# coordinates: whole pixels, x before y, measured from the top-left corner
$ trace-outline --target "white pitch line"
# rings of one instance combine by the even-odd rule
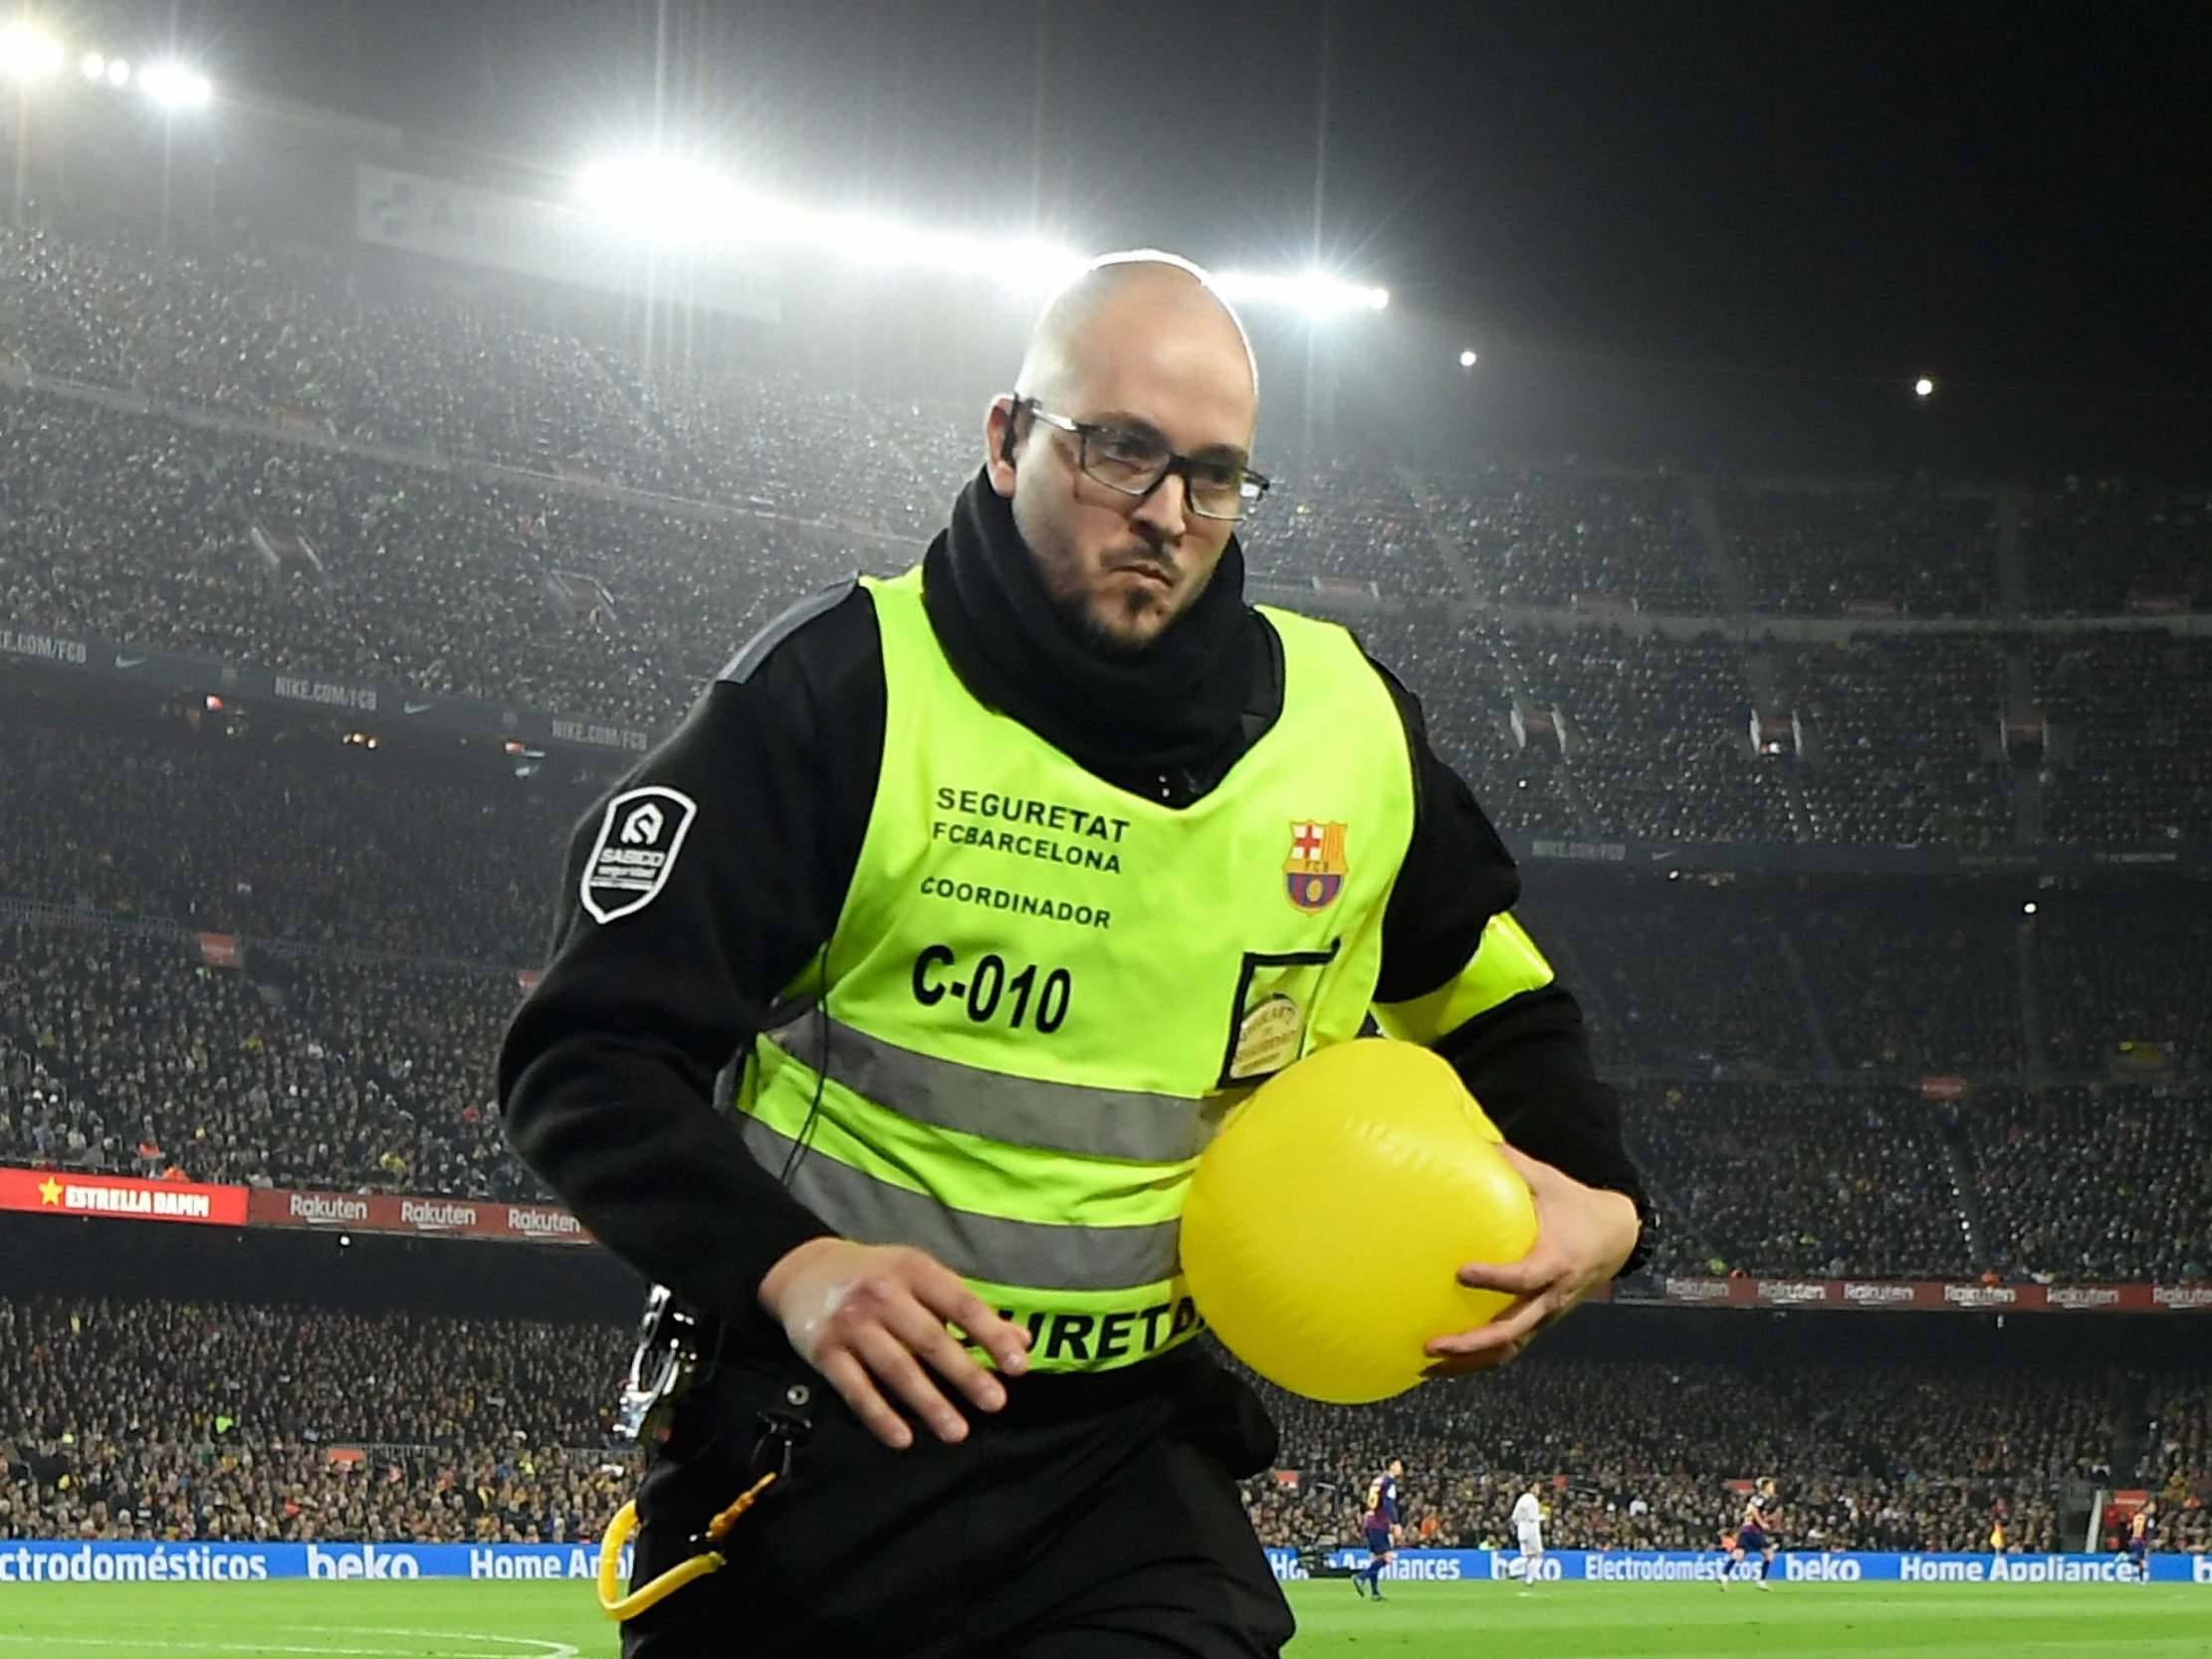
[[[389,1627],[344,1627],[342,1633],[354,1635],[392,1635],[493,1643],[535,1650],[533,1654],[519,1656],[511,1654],[442,1656],[442,1659],[577,1659],[578,1649],[571,1644],[544,1639],[511,1637],[482,1633],[469,1633]],[[317,1629],[330,1627],[290,1625],[277,1627],[289,1629]]]

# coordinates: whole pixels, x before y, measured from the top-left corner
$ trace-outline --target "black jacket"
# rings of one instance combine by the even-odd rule
[[[498,1086],[508,1134],[523,1157],[615,1255],[726,1323],[758,1325],[757,1288],[770,1265],[794,1246],[831,1231],[754,1160],[733,1120],[713,1107],[716,1082],[767,1025],[770,1005],[829,937],[855,868],[882,758],[886,695],[873,600],[855,583],[795,605],[734,660],[673,734],[616,787],[664,784],[696,802],[697,816],[659,895],[616,925],[596,925],[577,902],[585,858],[600,830],[599,807],[579,824],[564,873],[551,964],[515,1019],[501,1054]],[[1589,1183],[1626,1192],[1646,1208],[1638,1173],[1622,1147],[1618,1099],[1594,1074],[1577,1003],[1558,985],[1516,997],[1437,1043],[1512,1143]],[[1387,911],[1378,1001],[1406,1001],[1441,986],[1471,960],[1486,921],[1516,903],[1520,880],[1510,857],[1464,783],[1431,751],[1417,699],[1377,664],[1403,716],[1418,774],[1416,832]],[[1254,665],[1245,715],[1212,756],[1159,771],[1085,756],[1089,769],[1117,785],[1178,806],[1205,796],[1281,709],[1281,655],[1264,617],[1246,609]]]

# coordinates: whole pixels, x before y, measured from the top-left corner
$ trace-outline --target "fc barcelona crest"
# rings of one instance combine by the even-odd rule
[[[1317,913],[1336,901],[1349,868],[1345,858],[1345,823],[1292,822],[1292,849],[1282,868],[1288,900],[1302,912]]]

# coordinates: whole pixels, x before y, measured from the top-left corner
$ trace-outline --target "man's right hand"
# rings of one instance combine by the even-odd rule
[[[995,1315],[952,1270],[916,1248],[819,1237],[795,1248],[776,1261],[762,1281],[758,1301],[781,1325],[794,1350],[826,1378],[877,1438],[894,1449],[912,1445],[913,1432],[885,1392],[916,1413],[948,1444],[966,1439],[968,1423],[929,1374],[923,1360],[981,1411],[997,1411],[1005,1401],[1004,1386],[947,1332],[948,1322],[987,1349],[1002,1374],[1019,1374],[1026,1366],[1029,1333]]]

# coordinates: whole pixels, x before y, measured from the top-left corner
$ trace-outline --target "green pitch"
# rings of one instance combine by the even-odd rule
[[[1378,1606],[1360,1600],[1346,1580],[1291,1585],[1302,1628],[1291,1659],[1461,1659],[1476,1653],[1527,1659],[1679,1659],[1758,1654],[1820,1659],[1894,1653],[1984,1659],[2024,1655],[2053,1659],[2212,1659],[2212,1592],[2190,1585],[1996,1586],[1972,1589],[1896,1584],[1779,1586],[1771,1592],[1697,1585],[1552,1584],[1525,1595],[1507,1583],[1404,1584]],[[607,1659],[617,1648],[584,1583],[285,1583],[242,1585],[0,1585],[0,1659]],[[727,1659],[745,1659],[743,1632],[733,1632]]]

